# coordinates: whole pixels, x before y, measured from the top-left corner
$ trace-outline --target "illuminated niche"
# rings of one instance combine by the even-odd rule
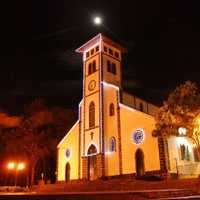
[[[69,159],[71,155],[71,152],[69,148],[67,148],[65,152],[65,155],[67,159]]]

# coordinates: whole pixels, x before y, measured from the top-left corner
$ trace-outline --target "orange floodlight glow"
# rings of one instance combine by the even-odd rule
[[[19,163],[17,167],[17,170],[24,170],[25,168],[25,164],[23,163]]]
[[[9,162],[7,166],[8,169],[14,169],[15,167],[15,163],[13,162]]]

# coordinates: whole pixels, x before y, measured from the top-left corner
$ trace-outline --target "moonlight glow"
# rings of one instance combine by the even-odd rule
[[[99,25],[102,23],[102,19],[101,18],[97,16],[97,17],[94,18],[94,24]]]

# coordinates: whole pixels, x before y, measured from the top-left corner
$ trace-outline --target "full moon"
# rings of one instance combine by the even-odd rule
[[[96,25],[100,25],[102,23],[102,19],[100,17],[96,17],[94,18],[94,22]]]

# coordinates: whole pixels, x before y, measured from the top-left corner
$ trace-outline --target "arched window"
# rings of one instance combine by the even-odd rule
[[[96,70],[96,61],[94,60],[92,64],[92,72],[93,74]]]
[[[89,63],[88,68],[88,75],[89,75],[95,72],[96,70],[96,61],[95,60],[91,63]]]
[[[89,128],[91,128],[95,126],[95,105],[93,101],[89,104]]]
[[[114,115],[114,104],[112,102],[109,107],[109,115],[112,116]]]
[[[111,152],[115,152],[116,150],[116,141],[115,137],[111,137],[109,143],[109,151]]]
[[[91,55],[95,54],[94,53],[94,49],[91,50]]]
[[[90,63],[88,67],[88,74],[89,76],[92,72],[92,64]]]

